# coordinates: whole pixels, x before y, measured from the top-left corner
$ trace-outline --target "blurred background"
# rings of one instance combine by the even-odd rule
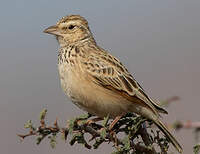
[[[58,116],[60,125],[64,125],[66,120],[76,116],[82,112],[66,98],[60,87],[57,66],[57,57],[58,45],[55,38],[42,32],[46,28],[54,24],[63,16],[71,14],[79,14],[85,17],[89,22],[90,27],[98,44],[109,51],[123,62],[150,96],[158,100],[164,100],[175,95],[179,96],[181,100],[172,104],[167,109],[170,115],[162,117],[164,122],[172,123],[176,120],[188,121],[186,120],[199,121],[200,69],[200,0],[183,0],[179,1],[171,0],[164,1],[152,0],[129,0],[125,1],[117,0],[104,0],[98,1],[80,0],[68,1],[70,0],[49,1],[45,0],[39,1],[21,0],[15,1],[7,0],[1,0],[0,11],[0,77],[0,120],[1,126],[0,137],[0,148],[2,154],[10,154],[14,153],[31,154],[40,153],[44,154],[63,153],[83,153],[108,154],[112,150],[111,145],[103,145],[97,150],[88,150],[78,145],[72,147],[60,140],[55,149],[51,149],[47,140],[42,142],[38,147],[35,143],[35,138],[26,138],[22,144],[16,134],[26,132],[23,128],[23,124],[30,119],[37,123],[39,112],[44,108],[48,108],[48,119],[51,124]],[[192,130],[182,130],[177,132],[173,132],[184,148],[184,154],[192,153],[192,148],[195,143],[194,136]]]

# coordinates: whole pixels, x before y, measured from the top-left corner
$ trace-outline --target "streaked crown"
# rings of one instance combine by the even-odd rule
[[[70,15],[68,16],[62,17],[57,23],[57,25],[60,25],[70,23],[75,23],[81,25],[85,25],[83,26],[88,27],[88,23],[86,19],[83,17],[79,15]]]
[[[86,39],[93,39],[92,35],[89,28],[88,23],[86,19],[79,15],[70,15],[62,18],[58,21],[56,25],[48,27],[48,28],[43,31],[46,33],[47,33],[55,35],[57,38],[57,39],[61,45],[66,44],[74,43],[85,40]]]

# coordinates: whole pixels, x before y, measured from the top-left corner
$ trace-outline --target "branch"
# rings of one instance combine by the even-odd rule
[[[154,131],[155,127],[151,128],[152,122],[140,116],[136,116],[131,113],[129,113],[122,117],[114,126],[112,130],[108,130],[111,123],[111,119],[110,121],[108,116],[103,120],[101,124],[96,122],[91,122],[93,117],[89,114],[86,114],[68,121],[66,127],[60,127],[58,124],[58,120],[56,119],[53,125],[49,126],[46,122],[45,119],[47,111],[45,108],[40,114],[40,126],[35,127],[30,119],[27,123],[26,123],[24,127],[29,130],[27,134],[18,134],[22,141],[27,137],[32,136],[36,136],[36,144],[40,144],[47,136],[50,140],[50,144],[53,149],[57,143],[56,141],[58,134],[61,134],[62,138],[66,141],[69,135],[71,138],[69,142],[71,146],[75,144],[75,143],[82,144],[85,148],[90,149],[92,148],[97,149],[102,143],[106,143],[111,144],[116,148],[113,154],[136,153],[144,153],[153,154],[162,153],[164,154],[168,152],[169,143],[165,136],[160,136],[159,130]],[[173,97],[161,103],[163,105],[167,105],[176,100],[180,98],[177,97]],[[181,128],[186,125],[178,123],[177,127]],[[85,138],[86,135],[91,137],[89,140]]]
[[[144,123],[148,125],[149,122],[144,118],[140,116],[134,116],[133,114],[129,113],[125,116],[120,119],[113,128],[111,132],[109,129],[109,126],[111,122],[107,116],[101,124],[93,122],[88,123],[88,121],[92,121],[91,115],[87,114],[68,121],[67,126],[65,127],[60,127],[58,124],[57,118],[52,126],[48,126],[45,120],[47,111],[46,109],[41,112],[40,117],[40,124],[38,127],[34,127],[32,122],[30,120],[25,124],[25,128],[29,129],[29,132],[26,134],[18,134],[22,141],[27,137],[32,136],[36,136],[36,143],[39,144],[47,137],[50,139],[50,144],[53,149],[56,144],[56,138],[60,133],[62,137],[66,142],[69,133],[71,137],[69,142],[71,146],[77,143],[81,144],[88,149],[92,148],[96,149],[103,143],[112,143],[116,151],[112,154],[118,154],[119,152],[124,153],[130,153],[135,151],[143,153],[144,152],[151,154],[155,154],[157,153],[153,145],[155,142],[159,148],[158,142],[161,142],[157,139],[161,139],[158,136],[149,134],[147,130],[152,128],[141,127]],[[85,134],[89,134],[91,137],[89,140],[85,139]],[[160,151],[164,148],[160,147]],[[166,140],[163,137],[162,140]]]
[[[183,128],[188,129],[200,129],[200,122],[194,122],[187,120],[189,121],[184,122],[178,121],[173,124],[172,127],[178,130]]]

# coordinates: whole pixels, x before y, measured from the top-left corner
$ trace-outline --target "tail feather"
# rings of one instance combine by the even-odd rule
[[[163,123],[162,123],[159,119],[155,121],[156,124],[159,128],[166,136],[169,140],[170,139],[171,142],[178,151],[179,153],[183,153],[181,152],[183,151],[181,146],[175,138],[169,131]]]

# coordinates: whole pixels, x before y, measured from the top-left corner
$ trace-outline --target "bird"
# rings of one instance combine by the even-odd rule
[[[75,105],[91,114],[101,118],[105,117],[109,115],[116,123],[125,113],[131,112],[153,121],[157,126],[166,136],[171,142],[178,152],[182,154],[182,148],[179,143],[160,119],[160,114],[162,113],[166,114],[168,112],[158,105],[158,103],[148,96],[145,91],[120,61],[120,60],[107,51],[102,48],[97,44],[89,27],[88,21],[83,17],[79,15],[68,15],[61,18],[56,24],[45,29],[44,32],[55,36],[59,44],[58,57],[58,69],[61,86],[64,92],[71,100]]]

